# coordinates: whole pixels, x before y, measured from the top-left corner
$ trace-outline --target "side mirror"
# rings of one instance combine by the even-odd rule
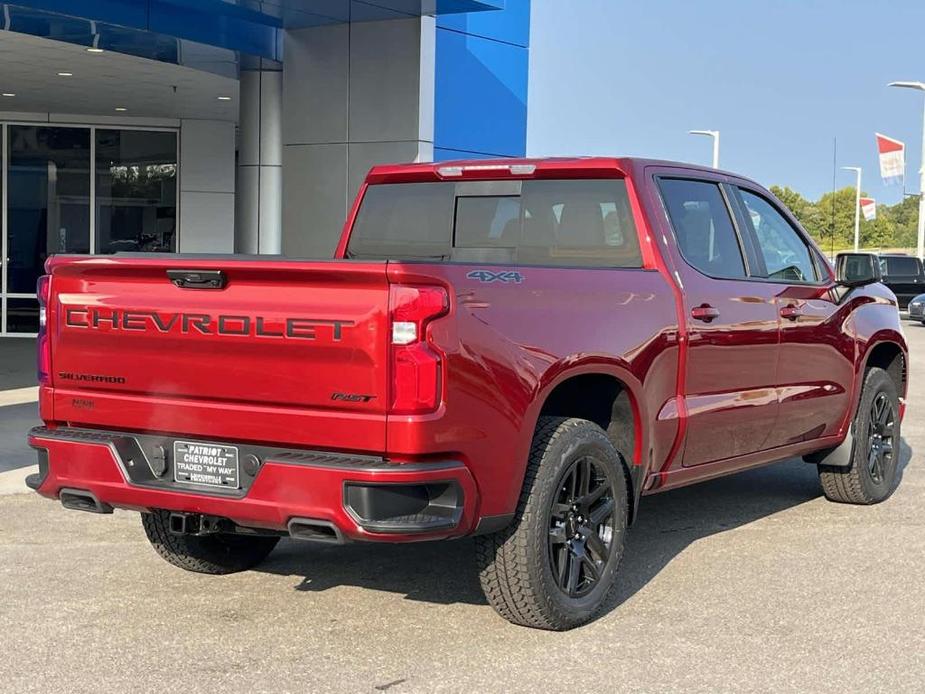
[[[836,280],[839,285],[850,288],[873,284],[881,281],[881,275],[879,261],[876,255],[868,253],[850,253],[839,253],[836,257]]]

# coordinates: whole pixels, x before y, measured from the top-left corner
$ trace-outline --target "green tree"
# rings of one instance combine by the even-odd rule
[[[827,249],[833,246],[837,249],[853,246],[855,207],[855,192],[853,188],[847,187],[823,195],[815,205],[820,222],[819,233],[807,229],[822,246]]]
[[[848,187],[824,194],[818,201],[810,201],[793,189],[775,185],[770,188],[771,192],[787,206],[807,231],[825,251],[852,248],[854,242],[855,192],[854,187]],[[860,246],[866,249],[913,249],[916,243],[918,212],[918,196],[910,196],[893,205],[877,205],[877,217],[871,221],[860,219]]]
[[[772,186],[770,190],[778,199],[782,201],[798,220],[803,227],[817,240],[821,239],[825,231],[822,218],[815,204],[805,198],[799,193],[788,187]]]
[[[791,212],[803,223],[803,219],[814,205],[799,193],[788,187],[783,187],[772,185],[769,189],[780,201],[784,203]]]
[[[861,245],[865,248],[888,248],[895,245],[896,227],[892,212],[887,205],[878,205],[876,218],[871,221],[867,221],[862,218],[861,225]]]
[[[895,227],[893,246],[897,248],[915,248],[917,239],[917,229],[919,200],[917,196],[906,197],[899,203],[889,208]]]

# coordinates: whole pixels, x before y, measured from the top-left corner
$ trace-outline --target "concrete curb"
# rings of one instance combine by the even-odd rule
[[[17,405],[38,402],[38,386],[0,391],[0,406],[4,406]]]
[[[38,466],[34,465],[0,473],[0,496],[4,496],[25,493],[31,493],[31,490],[25,484],[25,479],[28,475],[38,471]]]

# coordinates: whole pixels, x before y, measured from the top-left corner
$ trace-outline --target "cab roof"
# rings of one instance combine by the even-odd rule
[[[712,168],[687,163],[630,157],[611,157],[589,156],[584,157],[510,158],[457,160],[427,163],[389,164],[374,166],[367,175],[366,182],[370,184],[388,183],[495,179],[622,177],[648,166],[661,166],[716,173]]]

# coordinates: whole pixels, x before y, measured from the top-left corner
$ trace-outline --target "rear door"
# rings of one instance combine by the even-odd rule
[[[758,250],[757,268],[752,279],[774,293],[774,300],[781,318],[780,357],[776,372],[779,414],[766,445],[771,448],[836,434],[849,405],[854,375],[854,339],[842,329],[851,307],[838,304],[834,293],[831,272],[792,217],[760,189],[746,185],[735,186],[735,196],[742,214],[742,226]]]
[[[749,269],[755,263],[754,252],[738,228],[725,178],[697,172],[693,178],[669,174],[657,176],[657,183],[677,244],[667,244],[683,287],[689,341],[685,388],[688,419],[683,465],[692,466],[756,452],[765,448],[769,430],[777,418],[777,399],[775,385],[779,332],[775,287],[749,281]]]

